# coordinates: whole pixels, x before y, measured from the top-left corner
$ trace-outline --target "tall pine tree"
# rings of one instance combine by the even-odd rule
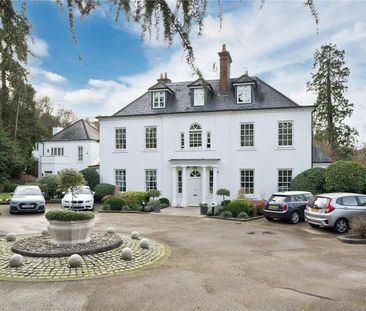
[[[338,50],[336,45],[330,43],[321,46],[320,50],[316,50],[314,57],[314,63],[313,68],[316,72],[312,74],[312,81],[307,83],[308,90],[313,91],[316,95],[315,109],[313,123],[314,127],[315,141],[319,143],[327,146],[333,159],[337,159],[346,158],[351,155],[353,149],[356,142],[357,131],[350,126],[344,123],[344,120],[352,115],[354,106],[345,96],[348,89],[347,84],[350,70],[347,66],[344,58],[345,54],[345,50]]]

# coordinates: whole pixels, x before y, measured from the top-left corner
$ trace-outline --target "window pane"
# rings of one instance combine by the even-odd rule
[[[118,149],[126,149],[126,128],[116,128],[115,131],[115,148]]]
[[[181,133],[180,136],[180,148],[183,149],[185,148],[185,137],[184,133]]]
[[[146,191],[155,189],[156,191],[157,187],[157,170],[145,170],[145,177],[146,187]]]
[[[346,196],[348,197],[343,197],[342,200],[342,205],[351,206],[357,206],[358,204],[357,199],[356,201],[356,197],[352,196]]]
[[[290,189],[292,178],[292,170],[288,170],[284,169],[286,170],[279,170],[278,173],[278,191],[283,192],[285,191],[289,191]]]
[[[254,145],[254,124],[252,123],[244,123],[240,125],[240,136],[241,134],[240,141],[241,147],[253,147]]]
[[[156,149],[157,147],[157,128],[155,127],[146,127],[145,130],[145,148],[148,149]]]
[[[115,184],[119,187],[119,191],[121,191],[125,192],[126,190],[126,170],[125,170],[117,169],[119,170],[115,170]]]
[[[204,106],[205,102],[205,93],[204,89],[194,89],[194,93],[193,104],[195,106]]]
[[[240,182],[240,186],[243,190],[244,189],[246,194],[254,194],[254,170],[250,169],[244,169],[246,170],[241,170]]]
[[[293,135],[292,126],[293,126],[292,122],[279,122],[278,125],[278,145],[281,146],[292,146],[293,144]]]
[[[177,176],[177,190],[178,194],[182,194],[182,172],[183,171],[179,170]]]

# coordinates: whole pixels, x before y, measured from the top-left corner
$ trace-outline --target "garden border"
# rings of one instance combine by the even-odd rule
[[[246,219],[236,218],[226,218],[218,216],[206,216],[206,218],[209,218],[223,220],[236,221],[243,222],[255,220],[260,219],[265,217],[262,215],[259,216],[251,217]]]

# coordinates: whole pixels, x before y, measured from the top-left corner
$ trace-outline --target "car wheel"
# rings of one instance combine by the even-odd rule
[[[273,218],[268,216],[265,216],[265,218],[269,221],[273,221]]]
[[[339,234],[343,234],[343,233],[347,232],[348,228],[349,225],[347,220],[343,218],[339,219],[338,219],[335,224],[334,227],[335,232]]]
[[[296,224],[300,222],[300,216],[299,212],[295,211],[293,212],[292,212],[290,216],[289,221],[292,224]]]
[[[320,226],[316,224],[309,223],[310,226],[314,228],[319,228]]]

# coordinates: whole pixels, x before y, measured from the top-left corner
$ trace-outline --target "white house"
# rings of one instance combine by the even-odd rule
[[[65,168],[70,168],[80,170],[99,163],[99,131],[82,119],[64,129],[60,128],[56,128],[53,134],[54,134],[50,139],[42,141],[37,144],[38,150],[34,154],[38,159],[38,176],[44,176],[58,173]]]
[[[226,188],[230,190],[232,198],[237,197],[239,189],[244,188],[247,196],[255,198],[268,198],[273,192],[288,190],[292,178],[301,172],[312,167],[312,116],[313,106],[300,106],[258,77],[250,76],[246,73],[237,78],[230,78],[231,57],[225,46],[219,54],[220,62],[220,76],[219,80],[179,82],[173,82],[166,76],[161,76],[157,83],[131,103],[113,115],[99,117],[100,125],[100,167],[101,181],[119,185],[121,191],[159,189],[164,197],[170,198],[173,206],[196,206],[200,203],[217,204],[222,200],[215,195],[217,189]]]

